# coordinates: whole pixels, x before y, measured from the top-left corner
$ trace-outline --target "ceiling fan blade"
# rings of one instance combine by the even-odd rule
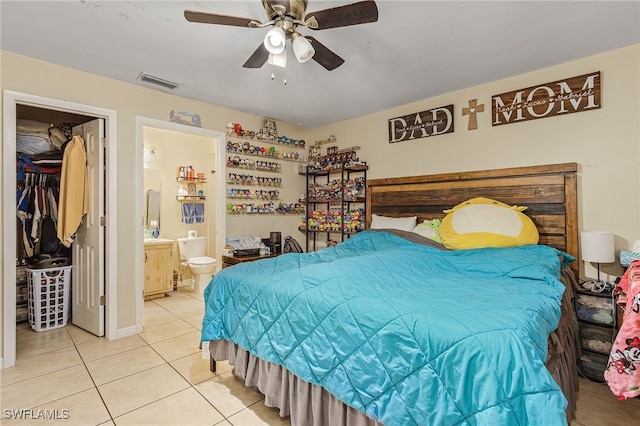
[[[267,61],[269,56],[269,52],[265,47],[262,42],[254,52],[248,59],[242,67],[249,68],[261,68]]]
[[[311,58],[314,60],[325,68],[329,71],[334,70],[345,62],[344,60],[313,37],[309,36],[304,37],[309,40],[315,50],[315,55]]]
[[[184,15],[187,21],[191,22],[212,24],[233,26],[246,27],[256,27],[262,24],[258,21],[252,19],[230,16],[188,10],[184,10]]]
[[[317,22],[317,26],[313,25],[307,26],[312,29],[319,30],[375,22],[378,20],[378,10],[375,1],[371,0],[366,0],[351,4],[327,9],[315,12],[308,13],[304,20],[307,21],[314,18]]]

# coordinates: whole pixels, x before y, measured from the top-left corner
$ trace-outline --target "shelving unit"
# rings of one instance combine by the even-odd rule
[[[336,242],[330,237],[339,236],[340,242],[359,231],[364,229],[366,213],[366,176],[368,168],[367,164],[345,165],[336,168],[324,170],[317,170],[312,166],[308,166],[306,172],[306,197],[307,209],[306,214],[299,228],[305,235],[306,251],[316,251],[318,236],[322,234],[326,235],[327,242]]]
[[[187,185],[187,195],[177,195],[175,199],[182,202],[205,201],[207,197],[204,195],[204,191],[200,189],[200,185],[206,184],[206,178],[202,177],[202,173],[200,177],[194,177],[193,179],[177,177],[176,180],[178,183]]]
[[[284,179],[280,176],[283,172],[283,162],[293,162],[301,164],[305,161],[304,144],[300,145],[300,140],[297,145],[291,139],[286,139],[289,143],[284,142],[279,139],[265,140],[243,137],[233,134],[227,136],[227,172],[226,185],[227,213],[232,215],[245,214],[261,215],[270,214],[299,214],[304,212],[304,206],[297,202],[287,202],[280,197]]]
[[[574,304],[579,326],[579,337],[582,354],[579,360],[579,368],[582,375],[595,382],[604,383],[604,373],[616,333],[618,328],[615,302],[610,292],[597,293],[586,290],[576,290]]]

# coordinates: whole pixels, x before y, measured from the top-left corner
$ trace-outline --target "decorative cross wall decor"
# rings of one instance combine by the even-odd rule
[[[476,117],[477,112],[484,112],[484,104],[477,105],[477,99],[473,99],[468,101],[469,107],[465,107],[461,110],[463,115],[469,115],[468,130],[473,130],[477,129],[477,115]]]

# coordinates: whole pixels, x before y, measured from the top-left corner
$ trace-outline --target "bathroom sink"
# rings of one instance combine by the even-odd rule
[[[160,238],[144,238],[144,244],[153,244],[168,243],[172,243],[176,241],[172,239]]]

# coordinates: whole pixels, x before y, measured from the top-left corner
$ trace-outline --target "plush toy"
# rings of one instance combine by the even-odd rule
[[[425,220],[421,223],[417,224],[413,231],[413,232],[417,233],[438,243],[442,243],[442,240],[440,236],[440,228],[442,221],[442,219],[435,218],[437,219]]]
[[[451,249],[465,249],[487,247],[510,247],[538,243],[539,235],[536,227],[532,220],[522,212],[527,207],[523,206],[511,206],[498,201],[482,197],[477,197],[464,202],[443,213],[447,213],[440,226],[440,236],[444,245]]]

